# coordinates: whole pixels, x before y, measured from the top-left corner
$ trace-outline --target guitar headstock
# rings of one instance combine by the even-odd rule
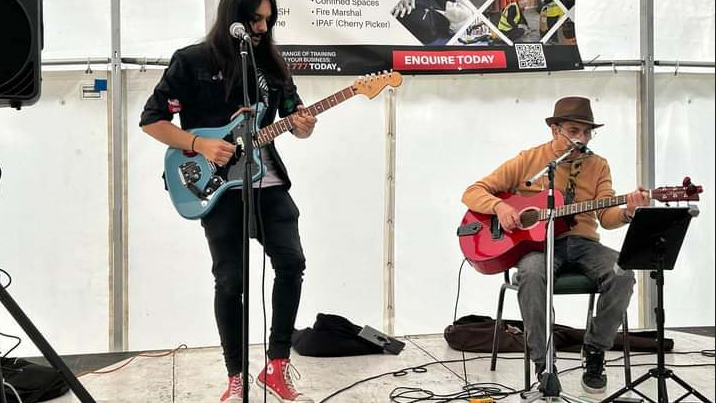
[[[653,199],[665,203],[675,201],[699,201],[699,194],[703,192],[703,189],[701,185],[694,185],[689,177],[685,177],[681,186],[667,187],[660,187],[652,190],[651,195]]]
[[[387,86],[396,87],[402,84],[402,75],[398,72],[390,71],[392,72],[384,72],[380,74],[373,74],[362,77],[355,81],[352,87],[355,93],[366,95],[370,100],[376,96]]]

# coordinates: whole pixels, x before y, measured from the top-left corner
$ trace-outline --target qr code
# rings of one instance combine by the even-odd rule
[[[540,42],[535,44],[515,44],[518,61],[518,65],[519,69],[533,69],[546,68],[547,66],[542,44]]]

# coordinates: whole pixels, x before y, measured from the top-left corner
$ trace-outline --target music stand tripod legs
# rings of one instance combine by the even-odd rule
[[[653,270],[649,276],[656,281],[657,291],[657,306],[654,310],[656,316],[657,332],[657,366],[604,399],[602,402],[610,402],[630,391],[653,403],[669,403],[666,380],[671,379],[687,391],[675,401],[681,401],[689,395],[693,395],[702,402],[711,402],[707,398],[679,377],[672,370],[665,368],[664,347],[664,325],[665,321],[664,302],[664,270],[673,268],[691,218],[699,214],[695,206],[677,208],[649,207],[638,209],[630,226],[619,257],[620,268],[635,270]],[[650,378],[657,378],[657,402],[635,388]]]

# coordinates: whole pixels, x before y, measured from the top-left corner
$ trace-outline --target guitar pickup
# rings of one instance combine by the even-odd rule
[[[457,236],[461,237],[464,236],[468,236],[477,234],[482,228],[482,224],[478,221],[461,225],[457,230]]]
[[[185,186],[196,183],[201,179],[202,171],[200,165],[193,161],[189,161],[179,166],[180,178]]]

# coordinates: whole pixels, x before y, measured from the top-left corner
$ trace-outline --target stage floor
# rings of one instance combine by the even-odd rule
[[[226,382],[225,372],[220,347],[179,349],[175,354],[157,358],[139,357],[125,367],[109,374],[87,374],[78,378],[97,402],[149,402],[153,403],[174,402],[217,402]],[[462,358],[462,354],[449,348],[441,335],[406,336],[406,347],[400,355],[377,355],[341,358],[317,358],[300,356],[294,352],[292,360],[303,378],[297,381],[298,388],[319,402],[335,392],[368,377],[442,360],[457,360]],[[459,393],[465,384],[462,362],[429,365],[424,373],[410,371],[404,376],[387,375],[358,385],[325,401],[343,403],[390,402],[390,392],[399,387],[420,388],[439,394]],[[501,354],[495,373],[489,370],[489,354],[468,353],[466,366],[468,382],[472,384],[494,382],[520,390],[524,383],[522,354]],[[715,379],[714,358],[695,354],[667,354],[666,363],[675,365],[712,364],[701,367],[669,367],[681,378],[713,402],[715,397]],[[675,352],[687,352],[714,349],[714,338],[686,333],[669,331],[666,336],[675,340]],[[580,386],[581,369],[560,374],[563,392],[597,402],[608,395],[587,395]],[[656,365],[656,355],[632,357],[632,374],[635,379]],[[623,366],[607,367],[609,382],[607,394],[623,387]],[[261,368],[264,360],[261,345],[251,346],[251,373],[255,376]],[[557,364],[559,371],[580,365],[577,354],[559,353]],[[676,399],[685,392],[672,380],[667,380],[670,402]],[[638,389],[649,397],[656,398],[656,385],[653,379],[642,384]],[[260,388],[252,387],[251,402],[263,402],[263,394]],[[76,402],[75,396],[71,393],[50,401],[55,403]],[[509,402],[520,402],[519,394],[505,398]],[[607,359],[617,358],[622,355],[618,352],[608,352]],[[125,360],[104,369],[113,369],[123,364]],[[267,402],[276,402],[269,394]],[[686,401],[697,401],[692,395]]]

